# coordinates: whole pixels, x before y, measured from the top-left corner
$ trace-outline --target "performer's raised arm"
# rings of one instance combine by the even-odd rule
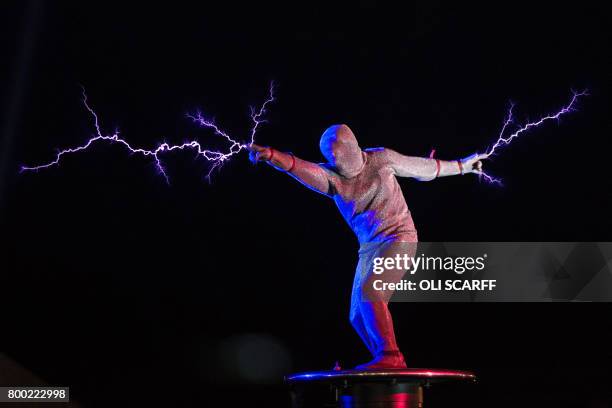
[[[482,164],[481,160],[489,157],[485,154],[474,154],[461,160],[447,161],[430,158],[423,158],[403,155],[390,149],[384,149],[389,162],[397,177],[412,177],[422,181],[429,181],[438,177],[442,177],[463,174],[472,173],[481,174]]]
[[[331,195],[330,182],[330,178],[328,172],[320,165],[296,157],[292,154],[279,151],[270,147],[263,147],[252,143],[249,147],[251,161],[255,162],[264,161],[277,169],[287,173],[307,187],[322,194],[329,196]]]

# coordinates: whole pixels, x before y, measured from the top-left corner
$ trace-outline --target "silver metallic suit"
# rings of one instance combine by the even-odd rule
[[[252,145],[252,160],[265,160],[275,167],[286,172],[308,187],[333,199],[342,215],[358,238],[360,244],[359,259],[352,292],[350,315],[350,321],[374,357],[371,362],[358,367],[363,369],[407,367],[396,342],[391,315],[388,308],[389,298],[393,293],[373,291],[371,286],[373,259],[377,257],[415,256],[417,233],[409,210],[396,177],[412,177],[421,180],[430,180],[436,177],[463,173],[463,167],[470,170],[480,157],[475,155],[460,162],[449,162],[403,155],[387,148],[361,149],[351,129],[345,125],[335,125],[326,130],[320,139],[320,149],[328,163],[316,164],[273,149]],[[385,272],[385,282],[399,281],[406,271],[406,270]]]

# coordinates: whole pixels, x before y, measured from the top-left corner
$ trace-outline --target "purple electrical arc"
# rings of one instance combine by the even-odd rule
[[[212,163],[209,171],[206,176],[209,181],[213,170],[223,165],[223,163],[255,141],[256,132],[261,124],[265,122],[264,118],[267,106],[274,101],[274,83],[270,83],[268,96],[258,109],[251,107],[251,117],[252,123],[248,143],[241,143],[224,131],[212,120],[205,118],[200,112],[185,115],[201,127],[212,129],[215,134],[228,140],[229,146],[226,151],[207,150],[199,142],[194,140],[180,144],[173,144],[163,143],[153,150],[132,146],[128,141],[121,137],[117,131],[110,135],[104,135],[101,130],[98,116],[89,103],[84,88],[82,93],[84,106],[93,118],[96,134],[82,145],[60,150],[56,153],[54,160],[40,165],[32,166],[21,166],[20,172],[41,170],[58,165],[64,155],[85,151],[98,141],[106,141],[121,144],[132,153],[152,157],[158,170],[169,184],[169,178],[161,161],[160,154],[177,150],[191,149],[195,151],[198,158],[202,158]]]
[[[252,125],[250,131],[248,143],[241,143],[222,129],[212,120],[205,117],[199,112],[185,115],[201,127],[211,129],[216,135],[226,139],[229,145],[226,151],[209,150],[204,148],[199,142],[194,140],[180,144],[171,145],[167,143],[160,144],[157,148],[150,150],[133,146],[116,132],[110,135],[104,135],[101,130],[98,116],[89,103],[84,88],[83,92],[83,104],[93,118],[96,134],[81,146],[63,149],[57,152],[54,160],[40,165],[32,166],[21,166],[21,172],[41,170],[58,165],[64,155],[86,150],[96,142],[102,140],[120,144],[127,148],[130,152],[144,156],[150,156],[154,159],[157,169],[169,183],[169,179],[160,157],[161,153],[188,149],[196,151],[196,156],[212,163],[209,171],[206,176],[209,181],[213,171],[242,150],[247,149],[248,145],[255,142],[256,134],[260,125],[265,122],[264,118],[268,105],[274,101],[274,84],[270,83],[268,96],[258,109],[251,107],[251,115]],[[538,127],[551,120],[559,120],[561,116],[576,110],[575,106],[579,98],[588,95],[587,90],[579,92],[574,92],[570,101],[555,113],[543,116],[536,120],[521,125],[517,125],[513,116],[514,104],[511,104],[497,139],[484,155],[488,158],[494,156],[497,150],[507,145],[524,133]],[[501,180],[483,172],[479,176],[488,183],[502,185]],[[510,135],[506,135],[508,130],[512,127],[516,128]]]
[[[555,113],[540,117],[539,119],[527,123],[523,125],[516,125],[513,115],[514,104],[510,104],[506,118],[503,124],[497,140],[488,150],[485,154],[488,159],[495,154],[497,150],[509,144],[515,139],[525,132],[538,127],[551,120],[559,120],[561,116],[576,110],[575,106],[579,98],[583,96],[587,96],[588,92],[585,90],[580,92],[572,92],[572,97],[568,104],[564,106]],[[479,175],[487,182],[502,185],[501,180],[493,177],[484,172]],[[514,132],[506,137],[507,130],[514,125],[519,127]]]

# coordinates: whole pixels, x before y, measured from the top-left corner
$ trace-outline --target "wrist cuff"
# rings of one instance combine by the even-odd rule
[[[292,163],[290,167],[286,172],[290,172],[294,169],[296,162],[294,155],[291,153],[287,153],[291,156],[292,162]]]

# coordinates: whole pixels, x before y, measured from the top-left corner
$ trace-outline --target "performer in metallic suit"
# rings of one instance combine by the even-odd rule
[[[417,233],[411,216],[396,177],[411,177],[423,181],[433,180],[438,177],[480,172],[484,155],[475,154],[459,161],[443,161],[435,159],[406,156],[386,148],[361,149],[351,129],[345,125],[335,125],[326,130],[320,139],[320,149],[328,163],[316,164],[268,147],[250,144],[250,157],[253,162],[265,161],[274,167],[289,174],[306,186],[333,199],[347,222],[356,235],[360,243],[359,258],[351,299],[350,321],[373,356],[373,360],[356,368],[361,369],[406,368],[405,360],[397,345],[388,304],[391,293],[387,291],[372,291],[371,284],[373,259],[377,257],[393,257],[397,254],[413,256],[417,240]],[[406,271],[387,272],[387,280],[398,281]]]

